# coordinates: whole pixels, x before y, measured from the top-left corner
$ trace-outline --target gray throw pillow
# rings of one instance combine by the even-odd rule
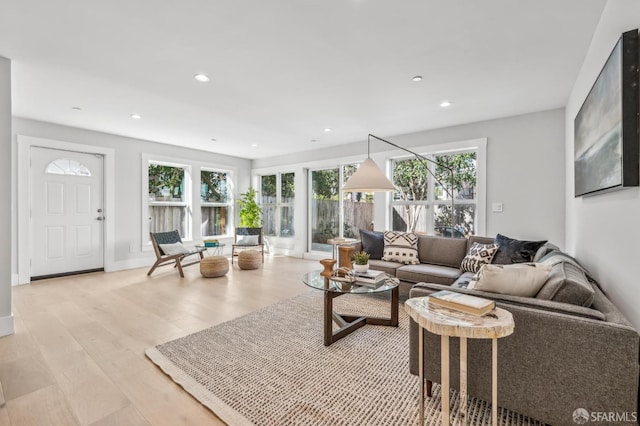
[[[553,265],[548,279],[536,296],[536,298],[549,300],[581,306],[590,307],[593,302],[595,296],[595,292],[588,280],[584,272],[577,266],[568,262],[560,262]]]
[[[364,230],[360,229],[360,237],[362,245],[362,250],[370,255],[370,259],[379,260],[382,258],[384,249],[384,234],[381,232],[376,232]]]
[[[160,249],[167,255],[187,254],[191,252],[190,251],[184,247],[182,243],[178,242],[174,243],[162,244],[159,244]]]
[[[484,291],[523,297],[534,297],[547,280],[550,274],[552,266],[536,263],[519,263],[521,264],[503,265],[496,265],[486,264],[481,267],[478,274],[477,280],[471,281],[467,288]]]
[[[524,241],[510,238],[500,234],[495,237],[495,242],[500,246],[492,262],[494,264],[508,264],[532,262],[539,248],[548,241]]]

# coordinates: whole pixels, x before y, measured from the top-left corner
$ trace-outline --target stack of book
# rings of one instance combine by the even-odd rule
[[[369,270],[365,272],[355,272],[356,280],[358,284],[373,287],[377,287],[381,285],[385,282],[386,275],[383,271]]]
[[[480,316],[490,313],[495,307],[495,302],[491,300],[465,294],[443,290],[438,292],[434,293],[429,296],[429,302],[435,305],[444,307],[458,311]]]

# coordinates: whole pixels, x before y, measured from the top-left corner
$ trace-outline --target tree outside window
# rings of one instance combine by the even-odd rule
[[[429,162],[426,166],[435,174],[436,180],[427,171],[424,164],[416,159],[393,160],[393,181],[397,188],[392,204],[392,230],[417,232],[444,236],[465,237],[475,233],[474,225],[476,214],[476,163],[477,153],[473,151],[460,153],[435,155],[430,156],[438,165]],[[448,168],[454,169],[453,194],[455,198],[455,226],[452,225],[450,197],[451,187],[451,175]]]
[[[232,217],[233,205],[229,197],[229,190],[230,180],[228,172],[212,170],[201,170],[201,233],[202,237],[228,235],[229,231],[230,222],[229,218]]]
[[[189,238],[188,209],[186,193],[186,186],[187,182],[186,175],[187,167],[185,166],[163,164],[163,163],[150,162],[148,166],[148,198],[149,232],[161,232],[178,230],[182,238]]]

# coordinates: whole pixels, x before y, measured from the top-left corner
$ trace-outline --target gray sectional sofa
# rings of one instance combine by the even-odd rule
[[[535,297],[522,297],[472,290],[464,288],[474,274],[460,271],[460,263],[473,243],[492,243],[494,238],[472,237],[468,240],[421,236],[418,241],[419,265],[407,265],[379,260],[370,260],[371,269],[382,270],[401,279],[401,294],[419,298],[444,289],[480,296],[495,300],[498,306],[512,312],[516,331],[510,336],[500,339],[498,347],[498,369],[499,405],[521,414],[554,425],[575,425],[572,415],[575,409],[583,408],[590,412],[627,413],[626,419],[632,419],[638,408],[640,337],[635,329],[592,280],[588,280],[571,258],[550,245],[542,246],[533,260],[554,265],[548,281]],[[468,395],[491,401],[491,347],[489,341],[470,339],[468,343]],[[425,331],[425,376],[431,382],[440,383],[440,337]],[[418,375],[418,327],[412,319],[410,327],[410,371]],[[458,340],[451,338],[451,385],[456,390],[459,383]],[[562,286],[566,282],[574,286]]]

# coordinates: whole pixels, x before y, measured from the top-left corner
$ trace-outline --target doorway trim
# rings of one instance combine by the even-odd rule
[[[30,205],[31,186],[30,175],[31,147],[39,147],[53,149],[79,152],[91,154],[100,154],[104,156],[104,211],[106,219],[104,233],[104,271],[114,270],[115,225],[114,221],[115,217],[115,190],[114,186],[115,178],[115,150],[110,148],[55,140],[22,135],[17,135],[18,151],[18,209],[17,213],[18,221],[17,245],[18,259],[18,284],[28,284],[31,280],[30,255],[31,228]]]

